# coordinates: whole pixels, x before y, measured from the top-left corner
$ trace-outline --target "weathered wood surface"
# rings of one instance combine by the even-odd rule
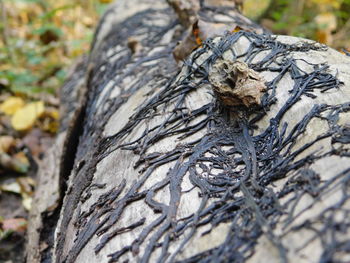
[[[260,35],[243,31],[210,40],[194,51],[181,69],[172,57],[172,51],[185,30],[165,1],[141,0],[119,0],[107,12],[99,26],[89,60],[79,73],[87,78],[78,81],[79,91],[69,97],[80,102],[80,106],[66,109],[71,113],[65,121],[57,142],[47,159],[48,168],[43,167],[31,220],[28,253],[28,262],[153,262],[331,262],[337,260],[348,261],[350,256],[349,224],[350,136],[350,58],[336,51],[313,42],[291,37]],[[260,106],[225,108],[216,97],[208,78],[212,66],[218,58],[229,61],[241,60],[265,78],[267,89]],[[240,20],[225,9],[217,8],[202,9],[202,17],[215,22]],[[81,133],[75,156],[74,141],[78,142],[79,127],[70,128],[84,114],[84,121],[80,121]],[[53,182],[50,188],[44,182],[50,176],[54,178]],[[63,155],[60,166],[57,156]],[[67,179],[67,187],[60,183]],[[65,88],[72,88],[68,82]]]

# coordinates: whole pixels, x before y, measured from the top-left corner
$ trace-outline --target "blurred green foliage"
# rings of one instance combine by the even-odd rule
[[[0,0],[0,35],[0,86],[1,90],[30,97],[35,97],[37,93],[55,93],[65,78],[65,69],[67,65],[71,64],[73,59],[88,51],[95,26],[106,5],[96,0]]]
[[[350,45],[350,0],[295,0],[291,1],[287,0],[245,0],[243,13],[272,31],[272,33],[290,35],[312,39],[324,43],[337,49],[349,49]]]

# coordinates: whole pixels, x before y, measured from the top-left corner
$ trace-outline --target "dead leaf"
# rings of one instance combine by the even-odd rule
[[[24,208],[28,211],[30,211],[31,210],[33,198],[29,195],[25,193],[22,193],[22,204]]]
[[[47,45],[52,42],[57,42],[59,40],[59,36],[55,31],[51,29],[48,29],[46,30],[42,34],[41,33],[39,38],[42,43],[42,44]]]
[[[6,114],[11,116],[11,115],[15,114],[15,112],[24,106],[24,102],[22,98],[16,97],[10,96],[12,97],[8,97],[0,106],[0,111],[4,112]]]
[[[57,133],[59,126],[59,113],[57,109],[52,107],[49,107],[45,109],[45,111],[40,119],[39,126],[42,130],[51,133]]]
[[[45,118],[47,118],[45,117],[50,118],[54,120],[59,120],[59,110],[58,112],[57,108],[53,107],[46,107],[44,112],[43,113],[41,117]]]
[[[47,118],[42,122],[41,121],[41,126],[42,130],[50,133],[53,134],[57,133],[58,129],[59,129],[59,125],[58,121]]]
[[[24,131],[29,129],[33,126],[35,122],[44,112],[44,104],[41,100],[37,102],[29,103],[22,108],[16,111],[11,120],[11,123],[14,129],[20,131]]]
[[[0,136],[0,152],[8,153],[10,149],[11,148],[16,145],[15,144],[16,140],[11,136]]]
[[[19,194],[21,193],[21,188],[19,184],[17,183],[19,182],[13,182],[9,183],[0,185],[0,190],[2,191],[14,193]]]
[[[11,156],[6,153],[0,152],[0,166],[4,167],[6,169],[14,171],[20,173],[26,173],[29,169],[30,164],[29,163],[28,159],[25,156],[23,152],[23,156],[21,153],[19,153],[14,156]]]
[[[4,184],[0,185],[0,190],[2,191],[9,192],[21,195],[22,200],[22,204],[25,209],[29,211],[31,209],[33,192],[34,185],[34,181],[29,177],[21,177],[19,178],[15,180],[17,181]]]
[[[30,164],[28,159],[24,152],[22,151],[20,152],[19,152],[13,155],[13,158],[17,160],[24,166],[29,168]]]
[[[13,218],[9,219],[6,219],[1,221],[0,224],[2,230],[5,231],[11,231],[23,233],[26,231],[27,227],[27,220],[24,218]]]
[[[82,19],[83,24],[88,27],[92,27],[94,24],[94,20],[90,17],[86,16],[83,16]]]
[[[21,191],[22,195],[24,193],[30,196],[32,196],[34,192],[33,191],[35,184],[35,182],[31,177],[25,176],[21,177],[18,177],[16,180],[20,186],[21,187]]]

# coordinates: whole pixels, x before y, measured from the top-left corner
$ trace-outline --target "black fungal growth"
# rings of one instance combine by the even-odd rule
[[[131,260],[136,254],[141,262],[148,262],[155,249],[162,248],[158,262],[243,262],[254,254],[258,238],[265,235],[277,250],[282,262],[287,262],[288,247],[281,241],[288,232],[309,229],[314,222],[306,221],[297,227],[287,228],[300,215],[293,210],[303,196],[311,195],[316,203],[331,189],[341,189],[341,197],[336,205],[329,208],[312,220],[324,222],[321,228],[313,228],[313,237],[302,245],[319,238],[323,248],[322,262],[332,262],[338,253],[350,253],[350,238],[337,239],[338,234],[349,232],[350,220],[349,210],[343,206],[349,198],[350,168],[324,181],[309,165],[315,162],[332,156],[350,157],[348,150],[334,145],[350,143],[349,127],[338,125],[339,115],[350,110],[350,102],[338,105],[315,104],[292,128],[282,118],[300,100],[307,97],[313,99],[332,89],[340,89],[342,84],[335,75],[330,74],[327,65],[309,64],[314,70],[307,73],[298,66],[293,54],[316,50],[321,51],[326,47],[310,43],[284,44],[269,35],[260,35],[242,31],[224,36],[218,41],[209,40],[192,54],[185,64],[186,73],[183,78],[162,79],[163,85],[142,105],[138,108],[125,126],[118,133],[104,138],[102,130],[112,115],[128,97],[121,96],[111,101],[106,101],[109,109],[100,114],[94,113],[93,96],[99,96],[103,87],[101,80],[117,79],[124,77],[111,75],[125,66],[121,60],[115,61],[109,72],[102,72],[96,67],[95,77],[89,84],[95,91],[89,101],[87,116],[96,116],[86,123],[81,142],[87,146],[77,154],[77,159],[88,160],[76,174],[76,186],[82,178],[92,178],[97,164],[116,150],[131,151],[140,157],[134,169],[140,172],[139,179],[130,186],[123,179],[118,187],[107,192],[86,212],[81,213],[74,225],[80,229],[66,262],[72,262],[90,239],[97,234],[101,241],[95,248],[95,253],[99,253],[111,239],[118,238],[119,234],[142,228],[134,241],[107,257],[110,262],[119,262],[122,256],[128,255]],[[200,89],[208,83],[208,74],[210,67],[225,51],[230,51],[235,59],[241,59],[257,72],[269,71],[277,73],[274,79],[266,83],[268,89],[258,108],[240,110],[237,118],[232,118],[232,109],[222,107],[214,100],[195,109],[188,108],[185,103],[191,93]],[[179,261],[177,257],[193,237],[200,226],[209,225],[212,232],[222,223],[230,223],[230,228],[223,243],[216,247],[187,259]],[[201,203],[197,211],[187,218],[177,219],[176,215],[182,194],[181,183],[187,176],[195,189],[199,190]],[[143,200],[157,215],[152,223],[146,223],[145,218],[131,222],[129,226],[115,227],[123,212],[128,206],[138,200]],[[257,133],[257,124],[276,103],[276,94],[279,82],[288,73],[294,83],[284,104],[270,120],[270,124],[261,132]],[[180,139],[185,138],[204,130],[204,135],[190,142],[180,144],[165,152],[148,152],[151,146],[175,135]],[[321,119],[327,123],[328,130],[306,144],[296,147],[297,143],[314,119]],[[140,191],[146,180],[153,175],[156,168],[173,162],[164,179],[145,190]],[[94,186],[87,181],[76,194],[72,193],[67,199],[67,211],[82,201],[81,193],[88,193]],[[144,123],[162,115],[162,121],[146,128],[140,137],[131,139],[127,136]],[[325,138],[330,138],[330,148],[325,150],[321,149],[297,159],[302,153]],[[249,47],[244,54],[236,54],[233,47],[243,36],[249,40]],[[170,201],[162,204],[154,199],[155,193],[166,188],[170,190]],[[170,52],[167,48],[152,59],[167,59]],[[282,224],[287,231],[278,235],[273,232],[276,224]],[[182,240],[176,251],[169,253],[169,247],[175,240]],[[337,210],[344,213],[344,222],[337,222],[334,215]],[[286,179],[278,192],[273,186],[279,179]],[[145,83],[135,85],[135,90],[122,91],[122,94],[133,93]],[[159,32],[171,29],[172,23],[166,28],[161,28],[153,35],[158,36]],[[203,54],[210,54],[199,66],[198,61]],[[142,254],[139,248],[145,244],[146,248]],[[253,63],[255,56],[265,55]],[[87,134],[92,130],[98,130],[93,134]],[[173,71],[169,67],[164,73]],[[92,149],[86,145],[94,145]]]

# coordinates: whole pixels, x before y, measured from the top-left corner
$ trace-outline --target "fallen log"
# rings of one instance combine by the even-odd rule
[[[228,1],[201,1],[195,19],[189,11],[185,21],[180,21],[165,1],[137,0],[118,0],[106,13],[99,24],[89,57],[79,63],[62,89],[63,115],[61,130],[54,145],[41,166],[39,181],[29,227],[28,262],[295,262],[320,262],[347,261],[350,256],[349,224],[350,140],[350,58],[328,47],[312,41],[288,36],[273,36],[237,13],[236,9],[225,6]],[[196,45],[180,67],[173,56],[178,41],[192,38]],[[201,23],[215,27],[233,28],[218,36],[201,37],[197,27]],[[184,26],[194,22],[197,26],[190,26],[189,34]]]

